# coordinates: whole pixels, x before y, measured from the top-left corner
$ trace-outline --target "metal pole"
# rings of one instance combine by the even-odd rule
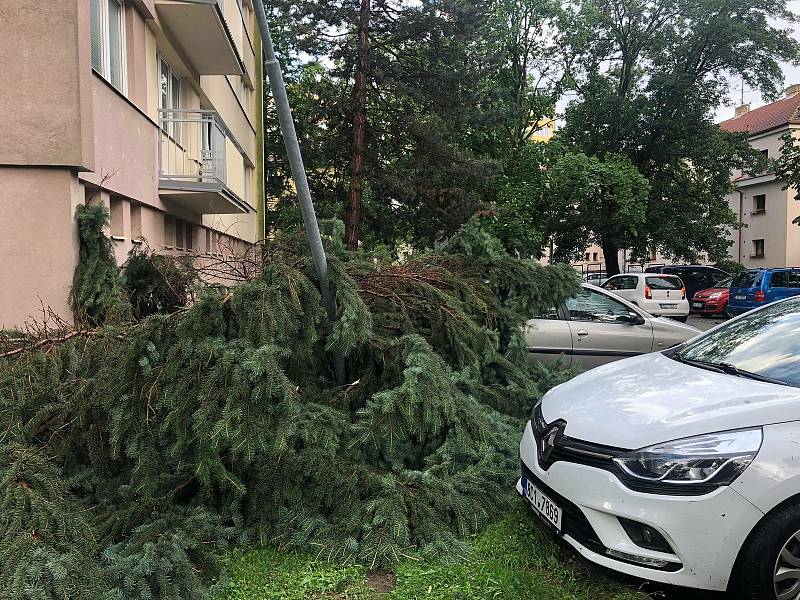
[[[331,325],[337,321],[338,311],[330,286],[327,261],[312,200],[305,169],[279,61],[277,60],[268,24],[263,0],[254,0],[255,13],[262,39],[265,57],[265,65],[277,112],[279,123],[295,185],[307,235],[319,280],[322,297]],[[346,376],[343,356],[339,353],[334,353],[334,368],[337,384],[344,385]]]

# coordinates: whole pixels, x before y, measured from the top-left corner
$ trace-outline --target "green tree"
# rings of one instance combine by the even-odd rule
[[[769,97],[776,95],[782,77],[779,62],[798,60],[798,43],[784,30],[772,24],[779,20],[793,22],[796,16],[788,10],[786,0],[701,0],[690,2],[678,0],[580,0],[569,6],[562,21],[570,30],[569,42],[576,58],[572,75],[579,96],[567,109],[563,140],[586,154],[602,159],[610,153],[627,157],[651,185],[645,221],[631,247],[640,254],[651,246],[677,258],[690,259],[705,251],[713,258],[723,258],[727,253],[726,232],[737,226],[735,217],[724,197],[731,189],[730,174],[733,169],[751,169],[758,159],[743,137],[723,132],[713,122],[714,111],[726,97],[728,77],[737,76]],[[629,240],[602,239],[609,273],[618,272],[617,253]]]
[[[800,146],[793,134],[790,132],[785,134],[781,137],[782,143],[780,156],[772,165],[775,175],[785,183],[785,189],[793,189],[795,192],[795,201],[800,200]],[[800,216],[793,221],[794,224],[800,225]]]

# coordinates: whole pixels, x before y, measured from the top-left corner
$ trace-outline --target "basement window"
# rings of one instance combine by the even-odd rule
[[[175,244],[175,217],[168,215],[164,215],[164,244],[166,248],[173,248]]]
[[[112,198],[110,200],[110,231],[112,239],[120,240],[124,239],[123,211],[124,209],[123,200],[119,198]]]
[[[125,46],[124,5],[123,0],[91,0],[91,48],[92,68],[96,72],[123,94],[127,94],[126,83],[126,50]]]
[[[135,243],[142,243],[143,239],[142,228],[142,206],[139,204],[132,203],[130,208],[131,220],[131,240]]]

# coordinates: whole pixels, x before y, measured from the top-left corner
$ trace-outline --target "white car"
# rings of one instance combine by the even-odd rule
[[[628,273],[614,276],[605,281],[601,287],[631,302],[651,314],[657,316],[664,316],[683,322],[687,320],[690,312],[690,308],[684,284],[678,276],[674,275],[647,273]]]
[[[728,590],[748,599],[785,600],[800,598],[800,298],[793,298],[750,312],[676,348],[612,363],[585,373],[549,391],[536,406],[520,445],[522,475],[516,488],[545,522],[588,560],[623,573],[669,584],[709,590]]]

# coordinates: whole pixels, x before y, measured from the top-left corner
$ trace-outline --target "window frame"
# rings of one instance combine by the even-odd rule
[[[766,241],[763,237],[759,239],[752,239],[753,249],[753,253],[750,258],[765,258],[766,248]],[[759,241],[761,246],[761,250],[759,253],[758,246]]]
[[[766,194],[753,194],[753,209],[752,214],[757,215],[766,213]],[[760,204],[759,200],[763,200]],[[758,205],[761,204],[761,207]]]
[[[96,5],[100,11],[99,17],[100,53],[100,70],[95,64],[93,55],[91,58],[92,70],[126,97],[128,93],[126,22],[126,0],[93,0],[90,5],[90,14]],[[111,22],[109,6],[112,2],[119,7],[119,17],[118,21],[119,33],[119,41],[117,49],[120,69],[119,78],[119,85],[113,81],[111,70],[112,58],[112,52],[109,26]],[[95,36],[94,21],[95,15],[91,14],[90,36]]]
[[[587,293],[601,296],[610,302],[618,305],[625,309],[624,314],[627,315],[634,311],[612,293],[588,288],[582,288],[575,296],[564,301],[563,307],[567,321],[586,323],[600,323],[606,325],[622,325],[626,323],[619,321],[609,320],[605,321],[601,320],[594,320],[579,318],[575,317],[569,307],[569,302],[575,299],[578,295]]]
[[[182,89],[183,87],[182,78],[160,50],[157,50],[158,80],[159,91],[158,92],[158,107],[160,111],[178,111],[182,110],[183,102]],[[182,145],[182,129],[181,124],[171,121],[165,124],[161,123],[161,130],[173,139],[178,145]],[[166,75],[166,91],[163,90],[163,83]],[[168,106],[163,106],[165,93]],[[171,118],[175,118],[180,115],[173,114]],[[174,88],[177,81],[177,90]],[[177,97],[177,107],[175,103]]]

